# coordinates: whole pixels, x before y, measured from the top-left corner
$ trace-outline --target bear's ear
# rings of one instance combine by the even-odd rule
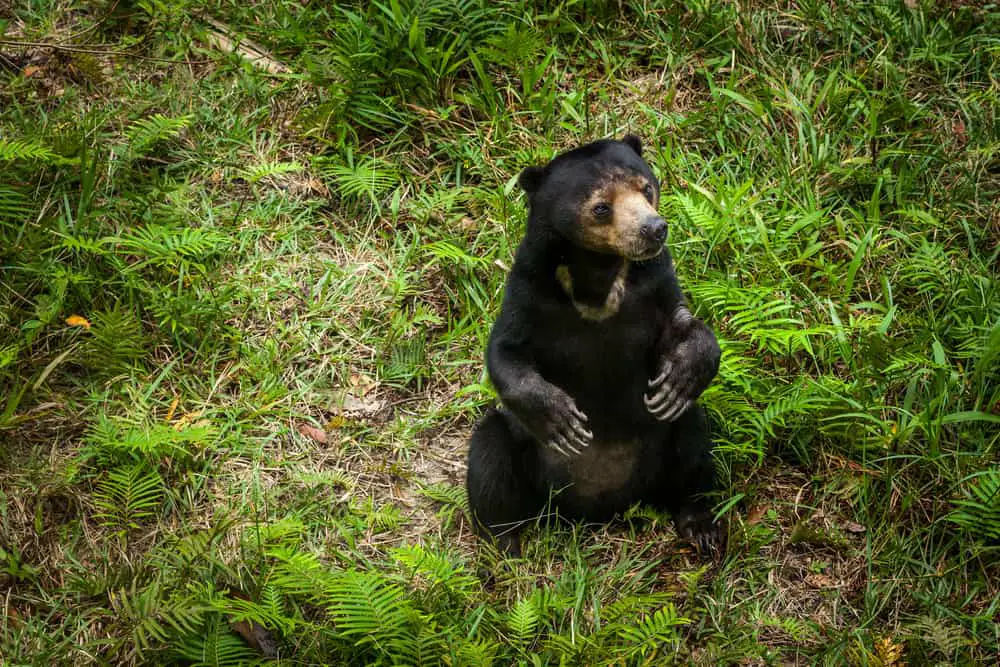
[[[622,142],[634,150],[635,153],[640,156],[642,155],[642,140],[636,135],[629,134],[622,138]]]
[[[518,178],[518,182],[521,188],[528,194],[532,194],[540,188],[544,174],[544,168],[537,166],[531,166],[524,169],[520,174]]]

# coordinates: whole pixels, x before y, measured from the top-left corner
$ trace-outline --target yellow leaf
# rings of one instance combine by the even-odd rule
[[[327,430],[333,430],[342,428],[347,425],[347,419],[342,416],[334,416],[326,423],[325,428]]]
[[[890,636],[886,636],[879,639],[875,642],[876,656],[881,667],[904,667],[905,663],[902,660],[905,647],[895,642]]]
[[[81,316],[77,315],[72,315],[65,320],[65,323],[70,326],[77,326],[82,327],[89,330],[91,327],[91,323],[85,318]]]
[[[166,422],[170,422],[174,415],[178,406],[179,402],[179,396],[175,396],[173,400],[168,409],[167,415],[164,420]]]

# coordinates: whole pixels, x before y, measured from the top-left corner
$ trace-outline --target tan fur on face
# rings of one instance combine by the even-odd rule
[[[640,232],[643,222],[651,216],[657,215],[656,205],[658,194],[654,189],[654,200],[651,204],[643,193],[643,189],[649,182],[642,176],[621,172],[610,174],[606,181],[596,188],[592,195],[584,202],[581,213],[582,232],[581,237],[584,246],[595,251],[618,255],[631,259],[646,259],[643,255],[648,247]],[[602,218],[593,214],[594,207],[603,202],[611,207],[611,216]]]

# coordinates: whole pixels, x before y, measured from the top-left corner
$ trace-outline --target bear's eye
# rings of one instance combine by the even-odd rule
[[[654,192],[652,187],[648,182],[643,188],[643,193],[646,198],[652,202],[653,200]]]
[[[599,217],[603,217],[609,214],[611,209],[609,205],[605,203],[599,203],[593,207],[592,212],[595,216]]]

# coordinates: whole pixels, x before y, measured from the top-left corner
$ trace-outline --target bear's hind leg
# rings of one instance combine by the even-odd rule
[[[719,488],[712,453],[712,442],[707,418],[702,407],[696,404],[672,423],[671,442],[665,444],[662,457],[651,466],[657,476],[648,487],[651,491],[645,499],[648,503],[671,514],[679,536],[691,542],[702,552],[720,553],[725,547],[725,526],[713,520],[712,493]]]
[[[466,485],[473,522],[478,533],[493,538],[502,552],[516,557],[520,555],[520,534],[524,526],[538,517],[545,504],[545,497],[541,494],[538,483],[539,465],[535,459],[536,445],[525,435],[520,436],[512,430],[508,415],[499,410],[489,410],[476,425],[470,440]]]

